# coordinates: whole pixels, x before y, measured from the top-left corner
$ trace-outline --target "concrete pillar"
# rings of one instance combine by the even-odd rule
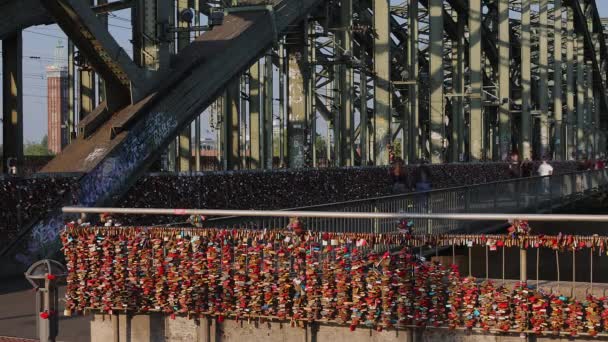
[[[229,84],[223,98],[224,102],[222,106],[223,112],[222,133],[221,137],[222,151],[222,161],[224,170],[237,170],[240,166],[240,152],[239,115],[239,78],[237,77]]]
[[[567,147],[567,156],[568,160],[575,159],[576,151],[574,126],[575,120],[575,101],[576,97],[575,82],[575,53],[574,14],[571,7],[566,7],[567,13],[567,31],[566,54],[566,63],[567,61],[566,76],[567,89],[566,104],[565,136],[562,138]]]
[[[585,126],[585,80],[584,75],[585,71],[584,56],[584,41],[582,35],[576,35],[576,42],[577,72],[577,102],[576,115],[577,117],[576,124],[577,157],[580,158],[586,153],[586,148],[584,132]]]
[[[498,28],[499,32],[498,36],[499,54],[499,99],[500,103],[499,108],[499,140],[500,160],[506,160],[511,150],[511,132],[510,93],[510,39],[509,16],[509,0],[498,0]]]
[[[263,165],[263,169],[272,169],[273,165],[273,123],[274,119],[273,114],[274,101],[273,96],[273,74],[272,51],[269,51],[264,60],[263,85],[263,97],[264,101],[263,116],[263,128],[261,131],[260,139],[262,147],[261,149]]]
[[[567,160],[567,145],[564,139],[566,135],[563,123],[562,98],[562,80],[563,76],[562,61],[562,11],[561,0],[554,0],[554,44],[553,48],[554,54],[554,85],[553,92],[554,108],[555,130],[555,135],[554,139],[555,145],[554,158],[557,160]]]
[[[23,45],[21,30],[7,37],[2,42],[2,102],[3,114],[2,118],[3,136],[3,151],[2,158],[3,172],[6,173],[10,172],[8,165],[9,159],[16,159],[17,174],[21,176],[24,164],[23,159],[23,85],[22,62]]]
[[[548,63],[548,0],[540,0],[539,23],[539,92],[538,97],[540,113],[540,157],[545,156],[549,153],[549,131],[548,116],[549,112],[548,99],[548,82],[549,84],[548,72],[549,68]]]
[[[303,24],[297,29],[297,33],[290,37],[290,44],[287,48],[288,64],[288,77],[287,81],[288,97],[288,150],[289,168],[302,168],[306,166],[305,162],[306,140],[306,117],[308,110],[306,105],[308,74],[307,65],[307,50],[305,46],[305,38],[306,28]]]
[[[250,169],[257,169],[262,167],[262,162],[261,158],[262,154],[261,125],[260,108],[261,110],[260,85],[260,72],[259,61],[256,61],[249,70],[250,77],[249,90],[249,100],[250,122],[249,128],[251,160]]]
[[[482,146],[483,119],[482,114],[482,88],[481,65],[481,0],[470,0],[469,11],[469,49],[470,87],[471,91],[470,96],[470,111],[469,144],[469,161],[480,161],[483,155]]]
[[[390,5],[388,0],[374,0],[374,28],[375,32],[374,47],[374,70],[376,74],[375,85],[375,122],[374,126],[375,130],[375,140],[374,153],[375,165],[389,165],[389,156],[387,146],[391,142],[390,125],[391,119],[390,72],[390,28],[389,24],[390,14],[389,9]]]
[[[443,0],[429,0],[430,26],[430,68],[429,72],[430,88],[430,122],[431,162],[435,164],[444,163],[444,155],[443,150],[445,134],[444,113],[444,101],[443,84],[444,80],[443,69]]]
[[[531,159],[531,73],[531,36],[530,32],[531,14],[530,1],[522,1],[521,33],[521,62],[522,104],[522,109],[520,125],[520,152],[522,160]]]
[[[340,142],[342,160],[340,165],[350,166],[354,166],[354,132],[355,124],[354,120],[353,101],[354,92],[353,89],[353,75],[352,68],[344,62],[340,66],[340,80],[339,84],[340,94],[340,109],[339,114],[341,117],[340,121],[344,124],[340,125],[341,132],[339,136],[343,139]],[[352,47],[352,25],[353,7],[352,0],[341,0],[340,20],[342,29],[340,31],[340,50],[339,54],[347,58],[352,57],[353,50]]]
[[[408,88],[408,93],[410,109],[409,110],[410,115],[408,127],[409,131],[408,135],[409,139],[409,163],[416,162],[420,157],[420,132],[419,119],[418,96],[418,74],[419,70],[418,59],[418,0],[409,0],[408,13],[409,36],[408,45],[409,80],[413,82]]]

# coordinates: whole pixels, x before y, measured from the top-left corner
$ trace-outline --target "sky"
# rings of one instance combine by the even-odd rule
[[[23,66],[24,78],[24,141],[38,141],[47,133],[47,116],[45,67],[56,62],[67,64],[67,50],[60,59],[55,58],[55,47],[59,44],[67,46],[66,37],[56,25],[30,27],[23,32],[23,50],[24,62]],[[131,54],[132,50],[129,42],[131,38],[130,27],[130,10],[116,11],[109,18],[109,31],[124,49]],[[608,17],[608,0],[596,0],[601,17]],[[2,85],[0,81],[0,90]],[[2,131],[0,129],[0,138]]]

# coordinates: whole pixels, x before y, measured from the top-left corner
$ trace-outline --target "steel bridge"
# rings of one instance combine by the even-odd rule
[[[276,1],[108,0],[0,0],[0,36],[3,48],[3,133],[4,159],[23,160],[23,109],[22,30],[33,25],[56,23],[69,36],[69,120],[70,144],[42,171],[82,173],[78,205],[110,205],[165,151],[177,171],[197,171],[201,162],[191,160],[192,149],[199,150],[200,124],[191,129],[204,110],[211,110],[218,133],[219,159],[224,169],[271,169],[276,145],[281,164],[293,168],[316,166],[320,156],[315,144],[320,119],[328,124],[328,155],[337,167],[361,164],[387,165],[391,143],[401,142],[401,158],[410,163],[425,158],[433,163],[502,160],[514,149],[524,158],[548,156],[560,161],[606,153],[608,100],[606,96],[607,50],[602,21],[595,0],[288,0]],[[131,9],[133,57],[127,54],[108,30],[108,17],[113,11]],[[40,223],[35,231],[53,230],[62,217],[59,211]],[[194,20],[182,18],[191,10]]]

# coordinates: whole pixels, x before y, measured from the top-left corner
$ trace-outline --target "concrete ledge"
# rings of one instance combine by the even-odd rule
[[[119,341],[144,342],[175,342],[182,341],[213,342],[262,341],[267,342],[290,341],[315,342],[320,341],[343,342],[408,342],[418,341],[435,342],[460,341],[481,342],[511,342],[522,341],[522,337],[517,333],[505,334],[490,334],[477,331],[451,330],[444,328],[437,328],[377,331],[369,328],[359,327],[354,331],[350,331],[349,327],[326,324],[303,325],[299,327],[293,327],[287,322],[238,321],[226,318],[220,325],[217,320],[204,318],[198,321],[184,317],[171,318],[160,314],[130,316],[122,315],[109,315],[95,314],[91,322],[91,342],[115,341],[114,336],[117,332]],[[573,340],[567,336],[542,335],[533,337],[537,341]],[[581,335],[575,338],[579,340],[599,340],[608,341],[608,335],[601,335],[594,338]],[[114,330],[112,320],[119,319],[118,332]]]

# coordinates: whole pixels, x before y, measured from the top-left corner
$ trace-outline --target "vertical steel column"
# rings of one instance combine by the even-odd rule
[[[367,69],[366,56],[365,49],[360,49],[361,56],[361,60],[364,63],[360,69],[360,140],[359,140],[361,155],[361,166],[366,165],[369,158],[368,147],[368,119],[369,121],[367,110],[367,74],[366,67]]]
[[[352,0],[341,0],[340,20],[341,24],[340,32],[339,36],[340,48],[338,55],[343,57],[340,66],[340,109],[339,113],[341,122],[344,123],[339,127],[342,131],[340,135],[342,139],[339,143],[342,150],[341,154],[342,158],[340,166],[354,166],[354,133],[355,127],[353,105],[353,98],[354,94],[353,87],[353,74],[351,66],[347,61],[353,56],[352,41],[352,21],[353,11]]]
[[[458,39],[454,44],[452,48],[453,91],[455,96],[452,100],[454,104],[453,109],[451,149],[452,153],[451,162],[457,162],[462,160],[464,144],[464,123],[465,117],[464,108],[464,92],[465,54],[464,49],[466,44],[465,39],[465,14],[459,13],[457,17],[458,30],[457,35]]]
[[[374,28],[375,32],[374,47],[374,70],[376,74],[375,83],[375,103],[374,107],[375,111],[374,124],[375,132],[374,153],[375,165],[385,165],[389,164],[389,158],[387,146],[391,141],[390,127],[391,117],[390,76],[390,5],[388,0],[374,0]]]
[[[549,84],[548,74],[548,0],[540,0],[539,25],[539,95],[538,95],[540,114],[540,157],[548,156],[549,150],[549,134],[548,117],[549,113],[548,98],[548,82]]]
[[[264,62],[263,85],[263,96],[264,102],[263,125],[262,134],[260,138],[262,146],[262,153],[263,169],[272,169],[273,165],[273,121],[274,123],[273,108],[274,103],[273,94],[273,74],[272,51],[271,49],[266,56]]]
[[[194,163],[194,171],[199,172],[201,171],[201,114],[198,114],[194,122],[194,144],[192,144],[194,148],[193,152],[195,156]],[[195,27],[200,25],[200,1],[194,1],[193,8],[195,12],[194,23]],[[201,32],[195,32],[194,35],[195,38],[199,36]]]
[[[499,69],[499,99],[500,103],[499,108],[499,138],[500,160],[506,160],[509,154],[511,147],[511,137],[510,88],[510,39],[509,16],[509,0],[498,0],[498,21]]]
[[[22,62],[23,45],[22,38],[22,32],[18,31],[5,38],[2,42],[2,102],[3,114],[2,118],[3,126],[3,151],[2,158],[3,172],[6,173],[10,172],[8,163],[9,159],[16,159],[17,175],[22,175],[23,163],[23,85]]]
[[[106,88],[103,80],[100,75],[97,75],[98,95],[98,99],[96,105],[106,100],[107,99],[106,92]],[[107,12],[102,14],[98,14],[97,16],[100,22],[101,22],[105,29],[108,29],[108,16]],[[108,0],[97,0],[97,5],[107,4]]]
[[[71,143],[72,139],[75,139],[76,135],[76,126],[75,103],[75,87],[74,89],[75,81],[74,83],[75,75],[74,52],[74,45],[72,41],[68,39],[68,105],[67,103],[68,111],[68,143]]]
[[[278,128],[279,136],[279,163],[280,167],[285,167],[287,163],[286,158],[288,139],[287,135],[290,133],[284,129],[285,123],[285,77],[287,73],[288,64],[286,60],[284,38],[279,47],[279,70],[278,74],[279,80],[279,129]]]
[[[418,74],[419,70],[418,59],[418,0],[409,0],[408,13],[408,25],[409,29],[408,52],[409,79],[412,83],[408,86],[408,95],[410,107],[409,111],[410,115],[408,128],[409,130],[408,136],[409,140],[409,163],[416,162],[420,157],[420,133],[419,118],[418,95]]]
[[[192,151],[191,146],[191,128],[192,124],[188,124],[180,134],[178,139],[179,143],[178,155],[179,163],[179,171],[184,172],[191,172],[191,166]],[[180,31],[177,35],[177,53],[181,52],[186,47],[190,44],[190,31]],[[179,19],[181,11],[190,8],[190,2],[193,0],[177,0],[177,17]],[[190,25],[190,23],[180,20],[179,20],[177,27],[187,29]]]
[[[237,170],[240,166],[240,152],[239,115],[239,83],[240,77],[236,77],[228,86],[223,97],[224,102],[222,106],[223,112],[222,134],[223,146],[222,153],[223,151],[223,168],[226,170]]]
[[[429,0],[430,26],[430,64],[429,69],[430,91],[430,122],[431,162],[434,163],[444,163],[444,155],[443,150],[445,134],[444,113],[444,101],[443,84],[444,80],[443,69],[443,0]]]
[[[79,72],[79,101],[80,106],[79,111],[79,120],[81,120],[87,115],[92,112],[96,104],[95,99],[96,89],[95,78],[95,74],[92,68],[88,67],[80,67]],[[95,4],[95,0],[88,0],[91,5]],[[81,57],[85,57],[82,54]]]
[[[470,60],[469,64],[470,72],[470,87],[471,91],[470,96],[469,145],[469,157],[470,161],[480,161],[483,155],[482,146],[483,119],[482,112],[482,83],[481,70],[482,66],[481,51],[481,0],[470,0],[469,11],[469,56]]]
[[[260,129],[261,125],[260,108],[261,108],[260,89],[260,70],[259,61],[255,61],[249,70],[250,77],[249,90],[249,99],[250,121],[249,129],[251,162],[250,168],[257,169],[262,167],[262,162],[261,158],[262,154],[261,134],[262,130]]]
[[[584,73],[585,69],[584,58],[584,41],[582,35],[577,34],[576,37],[577,73],[577,107],[576,111],[577,119],[576,133],[577,141],[577,155],[580,159],[586,152],[586,148],[584,132],[585,124],[584,116],[585,112],[585,84]]]
[[[316,29],[314,21],[310,20],[308,26],[307,37],[308,59],[307,68],[308,72],[307,93],[307,107],[308,111],[307,113],[309,125],[308,124],[310,142],[307,144],[310,150],[309,155],[311,160],[309,165],[313,167],[317,167],[316,132],[317,128],[316,89],[316,74],[317,76],[316,67]]]
[[[567,144],[567,159],[570,160],[576,159],[576,151],[574,125],[575,121],[575,72],[575,53],[574,14],[571,7],[566,7],[567,13],[567,40],[566,53],[567,69],[566,73],[567,93],[566,101],[567,105],[565,135],[563,138],[565,144]]]
[[[305,23],[298,27],[295,33],[289,37],[289,44],[287,48],[288,64],[288,76],[287,80],[288,98],[288,146],[289,150],[288,154],[289,164],[289,168],[302,168],[306,166],[305,162],[306,140],[306,115],[308,111],[306,102],[307,92],[308,72],[307,60],[308,56],[305,37],[307,33],[307,28]]]
[[[595,147],[593,144],[593,136],[594,128],[592,123],[592,119],[594,115],[594,98],[593,68],[593,62],[590,60],[586,60],[586,86],[585,109],[585,124],[584,133],[586,138],[587,150],[587,154],[590,159],[595,158],[594,151]]]
[[[561,0],[554,0],[554,76],[554,86],[553,90],[554,108],[555,130],[555,148],[554,155],[556,160],[567,160],[567,144],[564,139],[566,135],[565,132],[563,122],[562,97],[562,80],[563,76],[562,61],[562,11]]]
[[[522,160],[531,159],[531,102],[531,36],[530,32],[531,16],[531,8],[530,1],[522,1],[521,33],[521,59],[522,109],[520,125],[520,152],[522,155]]]

